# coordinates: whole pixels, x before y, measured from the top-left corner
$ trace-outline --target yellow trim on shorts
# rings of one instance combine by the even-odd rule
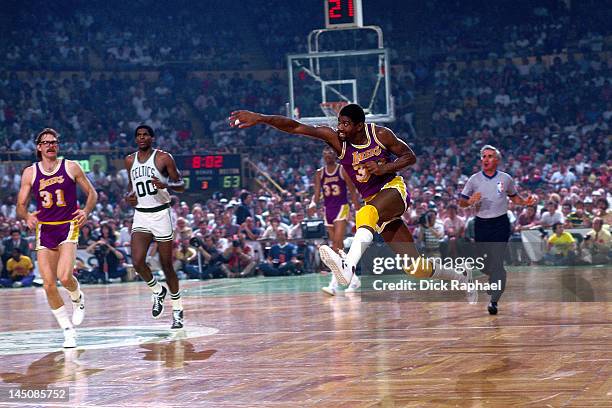
[[[338,216],[334,219],[334,223],[336,221],[340,221],[345,220],[348,218],[350,210],[350,208],[348,204],[343,204],[340,211],[339,212]]]
[[[65,241],[71,242],[73,241],[78,242],[79,232],[79,228],[78,223],[75,221],[71,223],[70,231],[68,239]]]
[[[349,215],[350,211],[350,207],[349,204],[344,204],[340,207],[340,212],[339,210],[338,214],[331,224],[328,224],[326,219],[325,222],[325,226],[328,227],[332,227],[336,221],[344,221],[348,220]]]
[[[68,220],[64,221],[59,221],[45,222],[39,221],[38,224],[49,225],[60,225],[62,224],[75,222],[75,220]]]
[[[404,204],[404,213],[407,209],[406,201],[407,197],[407,188],[404,180],[402,176],[398,175],[384,185],[379,192],[385,189],[394,189],[399,192],[400,195]],[[389,223],[394,221],[400,217],[381,223],[383,224],[377,226],[377,233],[381,233]],[[364,201],[366,204],[375,198],[378,193],[376,193],[364,199]]]

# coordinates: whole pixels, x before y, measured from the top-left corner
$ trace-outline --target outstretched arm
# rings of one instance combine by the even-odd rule
[[[336,132],[331,127],[323,126],[311,126],[294,120],[284,116],[276,115],[266,115],[244,110],[240,110],[231,112],[229,120],[232,127],[245,128],[251,127],[258,124],[264,124],[288,133],[308,136],[325,141],[340,154],[342,148]]]
[[[378,163],[374,161],[365,163],[366,167],[371,174],[381,175],[388,173],[393,173],[412,165],[416,163],[416,156],[410,147],[403,141],[398,138],[390,129],[382,127],[377,127],[376,134],[379,141],[385,146],[387,150],[394,154],[398,158],[394,161],[389,163]]]

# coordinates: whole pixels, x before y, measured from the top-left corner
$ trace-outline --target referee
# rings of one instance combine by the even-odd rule
[[[503,262],[507,243],[511,233],[510,223],[507,215],[508,207],[508,196],[514,204],[526,206],[535,204],[537,200],[534,195],[524,199],[518,195],[514,180],[509,174],[496,170],[501,159],[501,153],[497,148],[490,145],[484,145],[480,151],[482,171],[472,175],[465,185],[458,203],[463,208],[471,206],[476,206],[475,229],[475,241],[482,244],[477,244],[479,253],[484,259],[484,267],[483,272],[489,276],[489,283],[501,282],[501,289],[491,291],[491,300],[488,306],[488,312],[492,315],[497,314],[497,304],[505,288],[506,280],[506,272]]]

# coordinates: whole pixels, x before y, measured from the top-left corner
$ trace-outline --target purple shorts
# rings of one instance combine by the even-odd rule
[[[39,222],[36,229],[36,250],[45,248],[50,249],[54,249],[65,243],[77,243],[79,235],[79,228],[76,221],[66,221],[68,222],[49,223]]]
[[[347,220],[348,218],[350,209],[348,204],[342,204],[344,205],[331,207],[327,206],[325,208],[325,225],[329,227],[334,225],[335,221]]]

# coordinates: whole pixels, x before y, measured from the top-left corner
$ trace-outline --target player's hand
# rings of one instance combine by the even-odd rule
[[[232,127],[243,128],[247,128],[255,125],[259,123],[260,115],[254,112],[244,110],[232,111],[229,118],[229,125]]]
[[[158,190],[161,189],[166,189],[168,186],[161,181],[155,176],[153,176],[152,179],[152,183]]]
[[[536,204],[537,203],[538,197],[535,195],[529,195],[525,201],[525,205],[527,206],[531,206]]]
[[[382,175],[386,173],[385,163],[376,161],[371,161],[364,163],[364,166],[368,172],[368,173],[376,175]]]
[[[39,211],[34,211],[36,212],[30,213],[28,214],[26,219],[27,225],[29,229],[33,229],[37,227],[36,226],[38,222],[37,213],[38,215]]]
[[[468,204],[471,205],[473,205],[477,203],[481,200],[481,193],[479,192],[475,192],[468,200]]]
[[[137,205],[138,201],[136,195],[136,193],[132,191],[125,196],[125,198],[129,205],[130,205],[133,207],[135,207]]]
[[[86,222],[89,214],[82,209],[78,209],[71,214],[74,216],[74,220],[76,220],[79,227],[82,227]]]

